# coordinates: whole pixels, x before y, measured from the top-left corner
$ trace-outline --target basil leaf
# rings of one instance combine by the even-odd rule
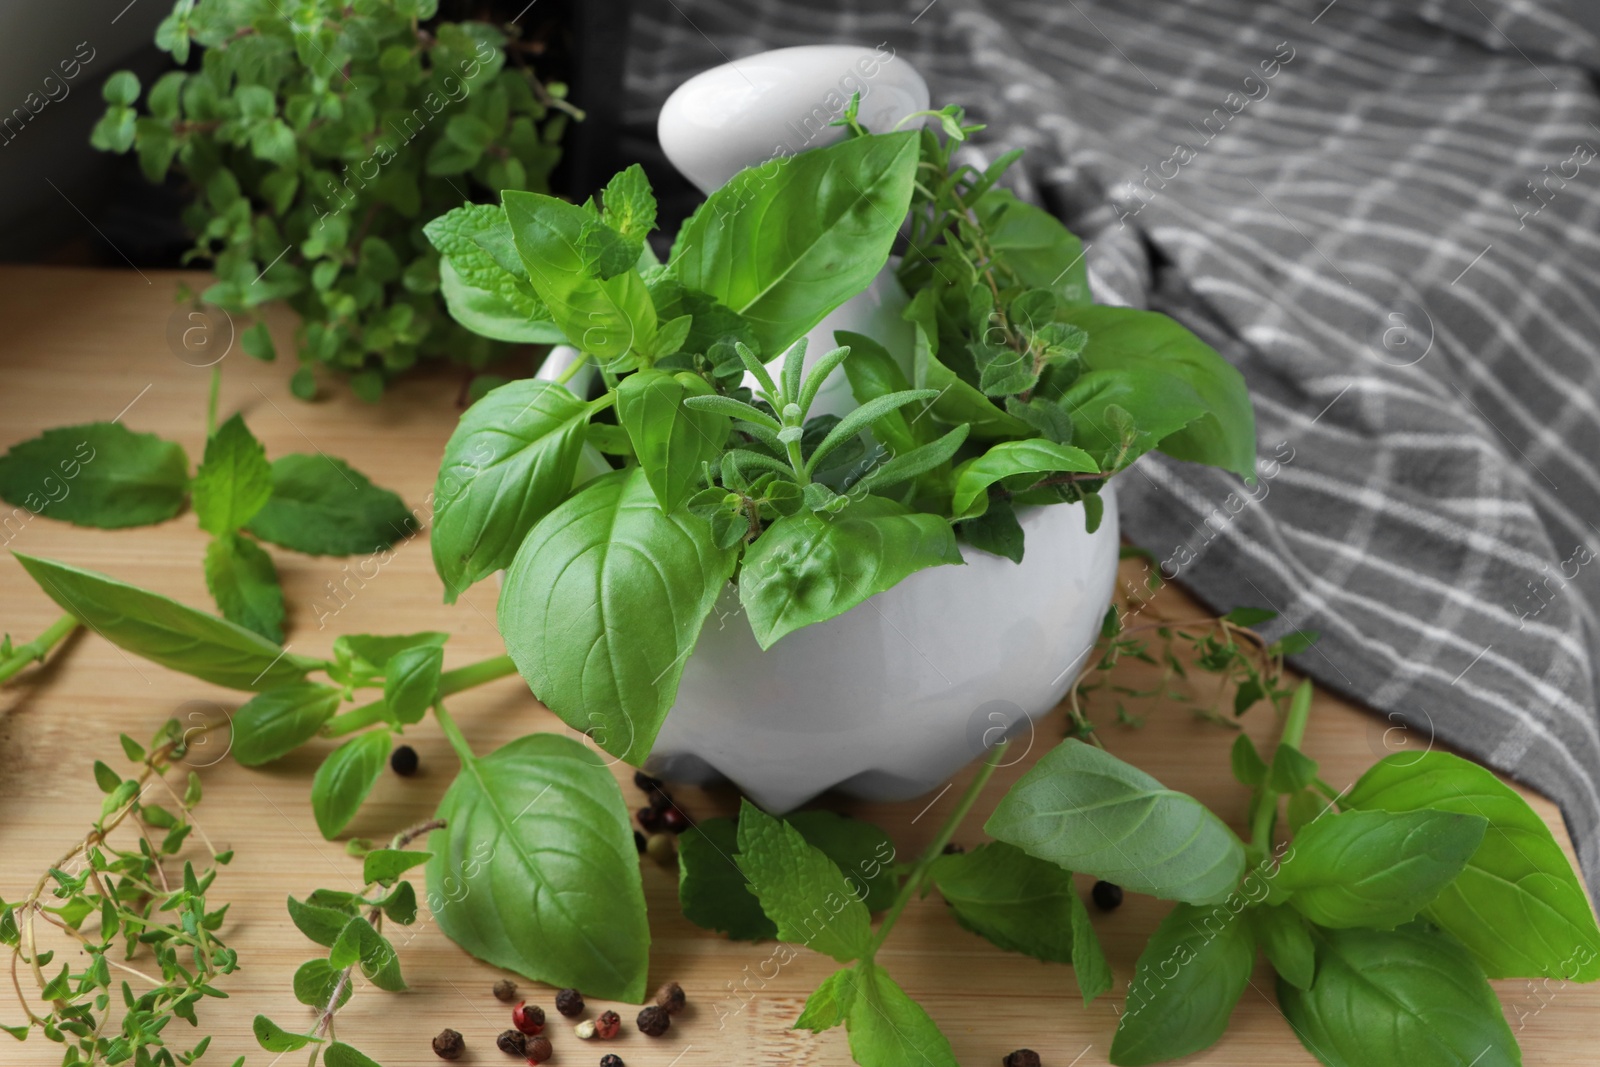
[[[986,511],[977,518],[963,521],[957,527],[963,539],[974,547],[1009,559],[1016,563],[1022,563],[1025,546],[1025,536],[1011,502],[1006,500],[991,501]]]
[[[1223,904],[1210,909],[1180,903],[1165,917],[1141,953],[1110,1050],[1110,1063],[1125,1067],[1153,1063],[1195,1053],[1212,1045],[1223,1034],[1233,1009],[1248,982],[1255,963],[1255,950],[1249,929],[1238,913]]]
[[[446,445],[434,493],[435,509],[431,539],[434,565],[444,583],[446,603],[453,602],[466,587],[509,564],[532,527],[566,497],[572,488],[591,408],[559,384],[527,378],[496,388],[466,411]]]
[[[846,300],[865,289],[887,261],[894,240],[909,209],[919,152],[917,132],[906,131],[855,138],[743,170],[710,196],[679,231],[668,265],[684,285],[706,292],[748,320],[764,354],[780,354]]]
[[[660,322],[670,322],[688,315],[691,321],[680,351],[709,355],[718,343],[730,346],[737,341],[749,345],[759,343],[747,320],[706,293],[686,287],[670,273],[663,273],[647,280],[647,285]]]
[[[242,766],[256,766],[278,759],[312,738],[335,712],[340,702],[340,690],[306,680],[263,691],[240,707],[232,719],[232,754]]]
[[[739,583],[740,598],[760,646],[766,650],[789,632],[839,615],[925,567],[964,563],[948,523],[937,516],[915,513],[891,500],[869,496],[853,502],[833,516],[807,511],[776,520],[746,551]]]
[[[466,204],[428,222],[422,230],[440,254],[439,287],[452,318],[475,334],[513,343],[557,343],[565,339],[559,328],[549,321],[550,313],[537,296],[519,259],[513,272],[496,259],[477,238],[486,234],[502,234],[505,241],[510,242],[510,226],[500,205]]]
[[[834,336],[837,344],[850,347],[850,355],[842,365],[853,395],[858,404],[863,404],[877,397],[910,390],[911,385],[896,360],[879,342],[865,335],[848,331],[837,331]],[[908,420],[904,412],[896,410],[882,417],[874,424],[873,431],[875,437],[898,456],[909,452],[931,437],[930,433],[918,434],[916,422]]]
[[[1219,466],[1247,478],[1254,478],[1256,453],[1254,416],[1243,376],[1217,352],[1176,321],[1159,313],[1125,307],[1089,306],[1066,312],[1064,319],[1090,335],[1081,357],[1086,372],[1070,392],[1064,405],[1072,415],[1077,434],[1085,432],[1087,424],[1081,419],[1073,397],[1083,382],[1097,372],[1130,383],[1130,403],[1137,397],[1138,404],[1126,408],[1140,428],[1146,428],[1146,418],[1158,420],[1150,428],[1160,434],[1157,448],[1176,459]],[[1150,388],[1157,383],[1142,371],[1189,388],[1203,413],[1177,430],[1159,433],[1172,423],[1157,417],[1170,413],[1161,397],[1166,390]],[[1186,395],[1181,406],[1191,403]]]
[[[1315,952],[1307,922],[1294,910],[1284,906],[1263,905],[1248,909],[1246,913],[1257,941],[1268,959],[1282,980],[1299,989],[1309,989],[1315,977]]]
[[[1306,756],[1293,746],[1280,744],[1274,752],[1267,779],[1267,785],[1272,791],[1282,794],[1292,794],[1308,788],[1316,778],[1319,767],[1317,761]],[[1304,688],[1309,697],[1309,686]]]
[[[1394,931],[1356,930],[1315,930],[1316,979],[1305,992],[1282,980],[1278,984],[1279,1005],[1304,1045],[1329,1067],[1369,1067],[1374,1064],[1403,1064],[1413,1067],[1453,1067],[1464,1064],[1521,1064],[1521,1055],[1492,989],[1469,953],[1450,936],[1414,923]]]
[[[723,932],[735,940],[769,940],[777,937],[777,927],[763,912],[735,858],[738,851],[736,820],[718,817],[699,822],[679,837],[679,899],[685,917],[702,928]],[[841,868],[853,894],[872,912],[887,908],[896,894],[898,884],[892,867],[896,853],[885,831],[869,822],[819,810],[792,813],[785,821]]]
[[[550,311],[551,317],[571,344],[620,372],[636,364],[628,358],[636,351],[651,351],[657,330],[657,314],[638,270],[630,269],[605,280],[591,275],[583,253],[583,234],[587,223],[595,217],[593,210],[564,202],[544,194],[506,189],[502,196],[516,247],[527,270],[532,287]]]
[[[324,1067],[381,1067],[378,1063],[349,1045],[336,1041],[327,1046],[323,1056]]]
[[[252,1030],[260,1046],[267,1051],[282,1053],[295,1051],[313,1042],[321,1043],[322,1039],[302,1034],[292,1034],[285,1031],[266,1016],[258,1014],[252,1022]]]
[[[882,968],[872,963],[862,962],[854,968],[853,992],[847,1010],[846,1021],[852,1058],[862,1067],[906,1067],[909,1063],[921,1067],[959,1067],[948,1041],[920,1005],[910,998]]]
[[[417,522],[395,493],[372,484],[367,477],[340,460],[327,455],[289,454],[272,463],[273,492],[260,512],[248,523],[247,530],[261,539],[287,549],[308,554],[338,556],[381,551],[417,532]]]
[[[740,866],[767,917],[775,924],[780,940],[801,943],[842,963],[865,956],[871,935],[869,913],[838,866],[789,824],[766,814],[746,800],[741,803],[737,836]]]
[[[1071,873],[1002,842],[991,842],[966,853],[939,856],[930,869],[930,876],[960,925],[1005,950],[1024,954],[1046,961],[1073,963],[1073,901],[1078,900]]]
[[[991,446],[985,454],[963,462],[955,469],[954,481],[953,514],[957,520],[980,516],[988,505],[987,488],[994,483],[1016,475],[1050,474],[1059,472],[1094,473],[1101,469],[1087,452],[1072,446],[1056,444],[1040,437],[1026,440],[1002,442]]]
[[[152,434],[134,433],[119,423],[94,423],[50,429],[37,437],[13,445],[0,460],[0,497],[13,506],[79,525],[111,529],[154,524],[175,516],[182,508],[188,486],[188,460],[181,446]]]
[[[1303,826],[1294,838],[1292,852],[1281,862],[1274,886],[1291,893],[1289,903],[1314,923],[1334,928],[1365,927],[1388,929],[1409,921],[1459,874],[1482,840],[1488,822],[1479,816],[1430,810],[1408,812],[1352,811],[1326,815]]]
[[[524,541],[506,577],[499,602],[499,624],[509,654],[539,700],[575,729],[588,733],[607,752],[636,765],[644,760],[674,700],[684,663],[733,568],[737,553],[714,546],[707,521],[684,512],[662,513],[642,472],[637,467],[596,478],[539,522]]]
[[[62,609],[76,616],[99,635],[126,650],[161,665],[230,688],[261,691],[299,680],[319,662],[290,654],[250,630],[186,606],[161,595],[126,584],[99,573],[40,558],[13,553],[29,574]]]
[[[388,758],[391,744],[390,730],[381,728],[354,737],[337,748],[325,759],[314,776],[311,793],[313,812],[322,835],[331,840],[347,826],[378,779]]]
[[[463,767],[435,813],[448,825],[430,834],[427,879],[430,906],[442,930],[461,947],[490,964],[551,985],[575,987],[592,996],[638,1003],[644,996],[650,937],[637,854],[622,794],[613,775],[597,754],[569,737],[545,733],[523,737]]]
[[[398,723],[409,725],[420,722],[428,708],[437,700],[444,651],[439,645],[425,644],[401,650],[387,663],[384,690],[385,702],[390,713]]]
[[[1072,896],[1072,931],[1073,943],[1072,962],[1077,982],[1086,1007],[1100,994],[1111,989],[1113,985],[1112,972],[1082,897],[1075,893]]]
[[[310,940],[325,947],[332,947],[348,924],[352,915],[351,911],[321,906],[300,901],[290,896],[287,901],[287,911],[296,927]]]
[[[242,415],[235,414],[220,426],[207,442],[203,459],[196,473],[191,489],[195,514],[202,529],[219,537],[241,528],[260,511],[272,493],[272,469],[266,458],[264,449],[245,425]]]
[[[1241,784],[1254,789],[1265,783],[1269,769],[1249,736],[1241,733],[1235,740],[1230,753],[1231,766],[1234,776]]]
[[[231,532],[212,539],[207,548],[204,567],[207,586],[225,618],[254,632],[275,643],[283,642],[284,600],[271,556],[254,541]]]
[[[408,649],[427,646],[442,647],[449,635],[442,632],[429,631],[403,635],[375,635],[355,634],[341,635],[334,640],[335,661],[339,671],[347,675],[357,684],[365,684],[385,673],[391,660],[399,653]]]
[[[1600,977],[1600,934],[1583,888],[1547,825],[1513,789],[1485,768],[1454,755],[1433,751],[1422,754],[1397,753],[1377,763],[1358,781],[1341,803],[1360,810],[1406,811],[1427,808],[1473,815],[1488,819],[1488,831],[1460,874],[1422,912],[1460,941],[1491,977],[1549,977],[1588,982]]]
[[[855,971],[852,966],[836,972],[823,981],[808,997],[804,1008],[793,1029],[805,1029],[815,1033],[823,1032],[845,1022],[855,995]]]
[[[703,464],[718,460],[732,424],[727,416],[684,406],[685,397],[713,395],[713,390],[699,376],[686,372],[671,374],[646,368],[624,378],[616,391],[617,418],[628,434],[640,464],[662,510],[671,511],[679,507],[702,481]]]
[[[400,849],[374,849],[366,854],[363,861],[363,882],[368,883],[377,883],[387,886],[392,885],[401,873],[424,863],[432,857],[427,851]]]
[[[913,386],[920,389],[936,389],[939,395],[929,403],[926,410],[937,420],[951,425],[970,424],[972,438],[1029,437],[1035,433],[1030,425],[1001,409],[979,390],[964,380],[938,358],[937,291],[931,288],[919,291],[904,312],[903,317],[914,324]]]
[[[1116,883],[1126,889],[1195,904],[1211,903],[1224,899],[1244,874],[1243,845],[1219,818],[1193,797],[1167,789],[1152,777],[1104,751],[1071,738],[1045,755],[1008,792],[984,827],[990,835],[1051,863]]]

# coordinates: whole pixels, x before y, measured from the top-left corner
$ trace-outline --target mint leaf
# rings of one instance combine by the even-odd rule
[[[1435,751],[1420,755],[1396,753],[1375,764],[1355,785],[1341,803],[1360,810],[1408,811],[1426,808],[1487,818],[1488,830],[1460,874],[1425,908],[1423,915],[1456,937],[1491,977],[1547,977],[1590,982],[1600,977],[1600,935],[1585,891],[1547,825],[1513,789],[1486,769],[1454,755]]]
[[[285,613],[283,595],[272,558],[252,539],[230,532],[212,539],[207,548],[204,567],[207,586],[225,618],[257,633],[270,641],[281,643],[284,637],[282,626]]]
[[[256,766],[280,758],[314,736],[337,709],[341,696],[339,690],[313,682],[303,681],[265,691],[252,698],[235,713],[232,722],[232,755],[243,766]]]
[[[384,693],[389,712],[397,722],[408,725],[420,722],[428,708],[437,700],[443,657],[442,647],[430,643],[401,650],[387,663]]]
[[[188,489],[187,458],[181,446],[150,434],[135,434],[119,423],[94,423],[48,430],[37,437],[13,445],[0,460],[0,497],[15,507],[79,525],[111,529],[153,524],[168,519],[180,512]]]
[[[990,835],[1059,866],[1113,882],[1133,891],[1199,904],[1222,901],[1237,884],[1244,871],[1243,845],[1218,817],[1193,797],[1164,788],[1157,780],[1102,750],[1070,739],[1045,755],[1010,789],[984,827]]]
[[[1242,917],[1225,904],[1208,908],[1179,903],[1161,923],[1140,955],[1110,1051],[1110,1062],[1123,1067],[1153,1063],[1188,1055],[1209,1047],[1223,1034],[1233,1009],[1248,982],[1255,960],[1254,943]]]
[[[948,1041],[925,1011],[878,965],[863,962],[855,968],[854,992],[848,1004],[846,1021],[852,1058],[862,1067],[959,1067]]]
[[[1479,816],[1428,810],[1399,813],[1360,810],[1326,815],[1303,826],[1294,838],[1292,851],[1281,864],[1273,886],[1290,893],[1289,904],[1316,924],[1336,928],[1367,927],[1388,929],[1409,921],[1459,874],[1482,840],[1488,822]]]
[[[650,939],[639,862],[622,793],[609,768],[595,752],[569,737],[545,733],[526,736],[464,766],[435,812],[448,826],[429,835],[427,879],[430,906],[444,933],[474,956],[537,981],[578,988],[594,997],[639,1003],[644,997]]]
[[[379,728],[354,737],[335,749],[324,761],[314,776],[311,793],[313,812],[322,835],[329,840],[337,836],[353,818],[380,775],[388,759],[391,742],[389,729]]]
[[[262,540],[305,554],[337,556],[380,552],[417,531],[417,523],[397,494],[373,485],[368,478],[341,460],[324,455],[287,454],[272,463],[272,495],[246,528]]]
[[[517,257],[498,257],[488,247],[500,241],[510,245],[510,228],[503,208],[497,205],[466,204],[437,217],[424,226],[424,233],[440,253],[440,289],[452,317],[471,331],[498,340],[521,343],[555,343],[565,338],[550,320],[550,314],[529,283],[526,271]]]
[[[512,382],[493,390],[466,411],[446,445],[434,492],[435,509],[431,541],[434,564],[444,584],[446,602],[452,602],[466,587],[509,565],[532,528],[571,493],[591,409],[562,386],[531,379]]]
[[[98,573],[47,560],[14,553],[27,572],[56,603],[91,627],[98,635],[143,658],[219,685],[246,690],[265,690],[299,680],[319,662],[290,654],[248,629]]]
[[[192,487],[194,509],[201,528],[216,536],[228,534],[246,525],[263,507],[272,493],[272,471],[263,448],[245,425],[242,415],[235,414],[220,426],[208,442]]]
[[[641,241],[656,227],[657,203],[644,170],[639,164],[634,164],[612,176],[602,193],[602,217],[607,225],[623,236]]]
[[[992,842],[969,852],[939,856],[930,869],[930,879],[950,906],[959,925],[1006,950],[1061,963],[1073,963],[1073,902],[1078,900],[1071,873],[1004,842]]]
[[[843,963],[865,955],[870,939],[870,913],[857,897],[837,865],[787,823],[766,814],[746,800],[741,804],[738,832],[739,862],[766,915],[774,922],[781,940],[804,944]]]
[[[808,998],[802,1013],[794,1025],[794,1029],[804,1029],[819,1033],[832,1028],[846,1021],[855,996],[855,969],[851,967],[836,972],[823,981]]]
[[[1281,1007],[1302,1043],[1328,1067],[1369,1067],[1376,1064],[1521,1064],[1520,1052],[1494,992],[1468,952],[1446,933],[1433,932],[1418,922],[1393,931],[1357,930],[1316,930],[1316,979],[1305,992],[1282,980],[1277,988]]]

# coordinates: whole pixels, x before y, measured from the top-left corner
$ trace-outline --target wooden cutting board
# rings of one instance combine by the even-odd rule
[[[227,329],[192,320],[172,302],[180,274],[3,267],[0,271],[0,449],[57,425],[112,419],[180,441],[194,462],[202,451],[209,370],[175,338],[200,328],[220,347]],[[0,692],[0,896],[13,901],[88,827],[100,804],[90,765],[121,760],[117,732],[146,737],[168,716],[226,716],[240,696],[127,656],[94,634],[81,634]],[[206,788],[199,821],[219,846],[237,850],[210,897],[233,903],[223,935],[240,953],[242,968],[224,982],[230,1000],[203,1004],[202,1028],[216,1037],[204,1064],[273,1063],[249,1035],[258,1011],[290,1026],[308,1017],[290,993],[293,969],[316,953],[286,918],[284,899],[319,887],[358,888],[360,864],[316,831],[307,797],[321,742],[267,769],[246,771],[214,750],[196,752]],[[1014,1047],[1034,1047],[1051,1067],[1103,1066],[1134,959],[1167,906],[1131,895],[1120,910],[1095,916],[1119,986],[1084,1010],[1069,968],[1003,953],[957,927],[936,897],[913,903],[879,958],[940,1025],[963,1064],[995,1064]],[[691,926],[676,908],[676,871],[644,862],[652,932],[650,984],[679,980],[692,1005],[662,1040],[638,1035],[624,1005],[625,1036],[608,1045],[579,1042],[551,1011],[557,1065],[592,1064],[614,1051],[631,1066],[850,1063],[842,1030],[816,1037],[790,1030],[806,995],[833,967],[811,952],[778,967],[772,944],[732,943]],[[290,398],[291,320],[269,315],[281,358],[260,364],[234,346],[224,360],[221,416],[241,410],[270,455],[317,450],[343,458],[414,505],[425,504],[442,447],[457,419],[461,377],[452,370],[406,380],[374,407],[342,393],[311,405]],[[382,567],[271,550],[285,586],[293,650],[326,656],[338,632],[450,631],[447,668],[499,653],[492,584],[477,586],[452,607],[443,606],[424,536],[398,546]],[[390,1067],[435,1063],[429,1039],[446,1026],[466,1035],[469,1065],[515,1064],[493,1047],[509,1013],[489,993],[498,972],[471,959],[444,938],[425,913],[396,938],[409,993],[360,988],[338,1020],[338,1034]],[[157,527],[115,532],[82,529],[41,518],[0,530],[5,547],[100,570],[200,606],[210,606],[200,566],[205,537],[188,514]],[[1105,725],[1105,744],[1170,785],[1200,797],[1242,830],[1245,796],[1228,775],[1229,732],[1177,708],[1145,708],[1143,729]],[[1508,981],[1496,983],[1528,1065],[1595,1063],[1593,1028],[1600,988]],[[1327,692],[1319,691],[1306,748],[1341,787],[1394,747],[1425,742]],[[378,839],[429,816],[456,766],[432,720],[412,730],[424,770],[409,781],[386,773],[349,832]],[[1258,1066],[1313,1064],[1276,1006],[1271,974],[1260,968],[1220,1044],[1185,1062]],[[457,719],[480,752],[531,731],[566,729],[535,702],[519,678],[507,678],[452,700]],[[908,858],[923,846],[959,794],[966,771],[949,791],[899,805],[835,804],[884,826]],[[59,613],[11,559],[0,560],[0,627],[29,640]],[[1038,724],[1028,755],[999,775],[955,839],[972,845],[997,797],[1064,731],[1059,712]],[[0,1063],[36,1067],[59,1063],[58,1050],[36,1036],[21,1046],[0,1034]],[[695,817],[726,813],[737,803],[732,793],[681,788],[677,799]],[[1200,611],[1180,589],[1167,587],[1154,608],[1175,619]],[[1269,746],[1276,730],[1270,714],[1259,709],[1245,718],[1251,735]],[[1553,804],[1523,791],[1565,845],[1567,833]],[[0,1000],[0,1023],[21,1021],[8,991]],[[532,999],[551,1009],[552,990],[530,986]],[[1124,682],[1145,684],[1139,665],[1129,664]],[[625,776],[630,804],[644,800]]]

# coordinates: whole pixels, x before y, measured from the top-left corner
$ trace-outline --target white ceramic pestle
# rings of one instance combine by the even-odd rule
[[[744,168],[838,141],[845,131],[829,124],[842,115],[853,93],[861,93],[858,121],[874,132],[889,132],[908,116],[929,108],[929,91],[920,74],[887,47],[820,45],[772,50],[715,67],[687,80],[664,103],[658,123],[658,137],[665,154],[679,171],[708,195]],[[910,326],[900,317],[908,299],[889,268],[885,268],[865,290],[832,312],[808,334],[807,367],[835,347],[834,331],[849,330],[878,339],[909,370],[912,339]],[[829,376],[812,409],[812,414],[842,414],[856,406],[841,368]],[[782,353],[762,353],[775,362]],[[745,383],[755,388],[753,375]]]

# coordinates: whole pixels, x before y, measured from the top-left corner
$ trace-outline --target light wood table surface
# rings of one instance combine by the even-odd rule
[[[168,340],[177,274],[0,267],[0,449],[57,425],[110,419],[181,442],[194,463],[202,452],[209,371],[179,360]],[[169,715],[226,714],[242,696],[130,657],[93,634],[80,634],[0,692],[0,896],[13,901],[86,829],[100,807],[91,763],[121,761],[117,732],[145,738]],[[290,993],[293,970],[318,952],[289,922],[283,900],[319,887],[358,888],[360,863],[317,833],[307,797],[314,766],[331,741],[254,771],[200,752],[206,796],[197,813],[212,839],[238,853],[209,896],[233,904],[222,936],[240,952],[242,968],[223,983],[232,999],[202,1004],[201,1027],[216,1036],[204,1063],[272,1063],[250,1036],[250,1019],[260,1011],[291,1027],[309,1016]],[[935,896],[912,904],[879,958],[940,1025],[963,1064],[995,1064],[1014,1047],[1032,1047],[1050,1067],[1103,1066],[1134,959],[1167,905],[1131,894],[1119,911],[1095,915],[1119,988],[1084,1010],[1069,968],[1001,952],[958,927]],[[643,869],[652,936],[650,988],[671,978],[682,983],[692,1006],[660,1041],[637,1034],[623,1005],[624,1037],[609,1044],[576,1040],[552,1011],[557,1065],[592,1064],[614,1051],[631,1066],[850,1063],[843,1028],[818,1037],[790,1030],[808,992],[833,969],[829,960],[806,951],[767,980],[760,976],[774,945],[729,942],[688,924],[676,905],[676,872],[646,861]],[[442,448],[459,414],[460,374],[451,370],[409,379],[372,407],[343,392],[311,405],[290,397],[291,319],[270,316],[281,358],[261,365],[235,348],[223,363],[221,417],[241,410],[271,456],[316,449],[343,458],[415,506],[428,495]],[[443,606],[424,536],[396,547],[392,560],[319,630],[317,607],[348,562],[271,550],[286,589],[289,641],[296,652],[327,656],[337,633],[448,630],[447,668],[499,653],[492,582],[475,587],[454,606]],[[389,1067],[437,1063],[428,1041],[446,1025],[466,1035],[469,1067],[517,1063],[493,1047],[509,1013],[489,993],[498,972],[467,957],[430,924],[425,908],[417,926],[396,936],[410,992],[396,995],[362,987],[338,1018],[339,1034]],[[206,538],[187,514],[155,527],[108,533],[34,518],[5,547],[92,568],[209,609],[200,562]],[[1231,733],[1171,707],[1150,709],[1142,730],[1105,725],[1104,743],[1169,785],[1200,797],[1242,831],[1246,797],[1227,772]],[[1553,989],[1509,981],[1496,983],[1529,1065],[1594,1064],[1600,987]],[[432,719],[410,731],[424,770],[409,781],[386,772],[349,833],[379,839],[431,815],[456,766]],[[1416,742],[1337,696],[1319,690],[1305,748],[1340,787],[1397,744]],[[1312,1064],[1276,1007],[1270,973],[1260,966],[1219,1045],[1185,1062],[1259,1066]],[[513,676],[454,698],[454,713],[480,753],[528,732],[564,728]],[[893,805],[835,804],[885,826],[904,857],[923,847],[952,805],[970,771],[938,798]],[[60,613],[9,557],[0,560],[0,626],[21,641],[35,636]],[[955,839],[976,845],[983,820],[1005,788],[1063,733],[1060,711],[1039,723],[1030,754],[999,775]],[[0,1064],[36,1067],[59,1062],[58,1049],[36,1036],[21,1046],[0,1034]],[[701,818],[733,809],[733,794],[684,788],[675,793],[688,812]],[[1191,616],[1196,608],[1181,590],[1168,586],[1155,605],[1168,618]],[[1245,718],[1247,731],[1269,747],[1277,732],[1271,714],[1260,707]],[[1564,843],[1567,835],[1554,805],[1524,791]],[[21,1021],[8,989],[0,1001],[0,1023]],[[551,1009],[552,991],[533,985],[533,998]],[[631,806],[643,800],[619,765]]]

